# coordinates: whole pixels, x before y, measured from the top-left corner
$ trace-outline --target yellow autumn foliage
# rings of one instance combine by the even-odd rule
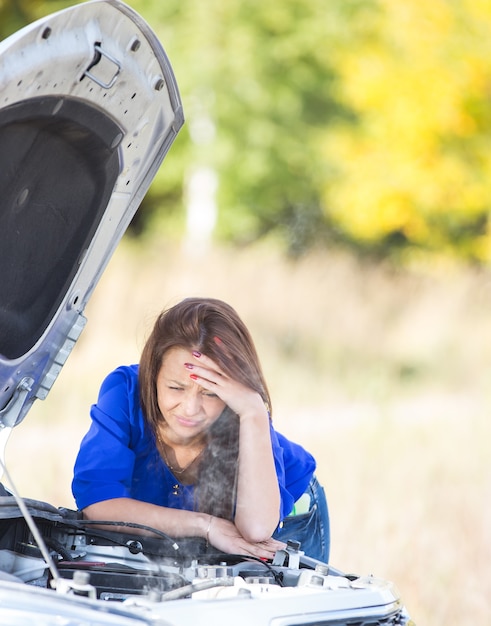
[[[491,83],[490,48],[491,4],[484,2],[462,2],[457,4],[442,0],[429,3],[422,0],[414,0],[409,3],[396,0],[381,0],[379,18],[370,37],[360,38],[357,45],[338,51],[337,68],[341,74],[342,99],[357,112],[359,122],[355,125],[339,125],[337,130],[324,133],[324,158],[337,164],[337,176],[325,186],[324,203],[332,219],[356,240],[374,243],[398,232],[410,244],[430,250],[448,248],[465,256],[485,261],[491,258],[491,235],[489,223],[491,168],[489,141],[491,126],[488,98]]]

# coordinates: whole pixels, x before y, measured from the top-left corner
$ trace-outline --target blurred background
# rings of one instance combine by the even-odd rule
[[[22,495],[73,509],[70,488],[72,465],[102,378],[118,364],[136,362],[148,331],[160,309],[189,295],[219,296],[232,304],[251,328],[271,387],[276,428],[305,445],[318,458],[318,474],[327,491],[332,521],[332,565],[346,571],[394,580],[417,624],[455,626],[490,623],[491,571],[491,422],[491,270],[491,4],[485,0],[330,0],[207,0],[129,0],[157,33],[170,59],[180,87],[186,122],[86,309],[88,325],[46,402],[39,402],[13,434],[7,448],[8,467]],[[56,0],[0,0],[0,38],[37,18],[75,3]]]

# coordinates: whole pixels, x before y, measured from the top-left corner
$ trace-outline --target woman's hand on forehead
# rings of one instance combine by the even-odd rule
[[[267,410],[259,393],[253,389],[232,378],[225,373],[215,361],[198,351],[192,351],[190,360],[184,363],[185,368],[190,372],[189,377],[206,390],[214,393],[223,401],[241,418],[250,415],[263,415],[268,417]]]

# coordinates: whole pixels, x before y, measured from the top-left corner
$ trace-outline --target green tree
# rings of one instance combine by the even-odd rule
[[[290,251],[297,252],[316,241],[325,239],[332,232],[322,208],[321,194],[331,165],[322,158],[321,131],[339,118],[348,119],[348,111],[337,102],[336,94],[339,89],[331,60],[330,47],[343,15],[331,18],[323,0],[286,0],[269,2],[233,0],[210,0],[205,3],[195,0],[177,2],[134,2],[157,30],[171,57],[183,97],[187,127],[171,157],[181,162],[185,181],[186,171],[201,166],[212,167],[218,174],[219,236],[243,245],[275,230],[285,240]],[[338,11],[345,7],[346,16],[357,7],[355,2],[337,0]]]

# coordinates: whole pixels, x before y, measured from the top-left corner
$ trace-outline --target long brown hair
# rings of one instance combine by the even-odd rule
[[[271,404],[270,397],[253,341],[247,328],[233,308],[223,301],[209,298],[187,298],[159,315],[142,352],[139,368],[139,385],[141,406],[147,421],[155,436],[159,422],[164,419],[158,406],[156,381],[165,353],[174,347],[200,351],[215,361],[227,375],[258,392],[270,410]],[[238,418],[227,406],[210,430],[207,448],[200,464],[199,475],[196,486],[196,501],[198,510],[229,519],[233,519],[238,452],[239,424]]]

